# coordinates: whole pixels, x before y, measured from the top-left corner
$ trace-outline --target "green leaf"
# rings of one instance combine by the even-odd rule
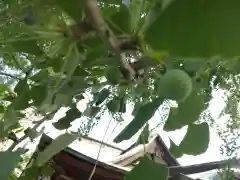
[[[74,108],[73,108],[69,110],[66,112],[66,116],[58,120],[57,122],[53,123],[53,126],[58,129],[61,130],[66,129],[70,127],[70,123],[76,119],[81,117],[82,115],[82,114],[76,107]]]
[[[90,74],[90,73],[79,66],[75,69],[73,76],[89,76]]]
[[[194,72],[198,71],[203,68],[204,68],[204,67],[206,64],[206,60],[202,59],[188,59],[190,60],[186,60],[183,64],[183,68],[188,72]]]
[[[82,2],[83,1],[73,0],[70,4],[68,1],[62,0],[57,0],[55,1],[58,6],[62,9],[72,18],[77,22],[82,18],[83,12],[83,6],[84,6]]]
[[[71,44],[73,45],[70,45],[69,54],[67,54],[65,61],[63,64],[62,68],[62,72],[64,72],[66,74],[67,78],[71,77],[74,73],[79,64],[81,63],[83,59],[82,60],[82,56],[80,56],[80,53],[79,53],[77,48],[75,44]]]
[[[176,0],[171,2],[146,31],[145,38],[146,42],[155,49],[158,50],[168,51],[169,54],[173,56],[188,57],[209,57],[217,55],[228,57],[239,56],[240,54],[240,37],[239,33],[240,29],[239,20],[240,16],[240,12],[238,8],[240,5],[240,1],[236,0],[227,1],[223,0]]]
[[[42,167],[41,172],[43,176],[51,177],[54,172],[55,172],[52,166],[51,165],[47,165],[47,166]]]
[[[71,124],[67,122],[66,123],[63,119],[62,121],[58,121],[51,124],[55,127],[55,128],[59,130],[63,130],[67,129],[71,127]]]
[[[124,97],[120,97],[120,105],[119,112],[124,113],[126,112],[126,98]]]
[[[130,8],[131,18],[131,30],[132,32],[135,31],[137,32],[140,28],[140,22],[142,22],[143,18],[141,18],[142,13],[144,8],[145,1],[143,0],[136,0],[138,1],[133,1],[131,4]]]
[[[1,120],[0,123],[0,139],[5,138],[8,134],[8,133],[5,128],[4,125],[5,127],[4,121]]]
[[[43,81],[45,81],[49,78],[49,74],[48,69],[44,69],[35,74],[31,77],[30,78],[31,80],[35,82],[40,83]]]
[[[36,164],[39,166],[41,166],[48,162],[51,158],[62,150],[64,149],[70,144],[78,138],[78,136],[66,133],[59,136],[48,146],[43,151],[39,153],[38,157],[36,159]]]
[[[105,74],[106,78],[111,84],[116,85],[118,84],[120,80],[121,72],[120,72],[118,67],[109,67],[107,68],[106,69]]]
[[[101,2],[105,3],[103,4],[108,4],[113,5],[111,4],[121,5],[122,4],[122,0],[101,0]]]
[[[120,101],[118,97],[116,96],[114,97],[113,98],[113,99],[108,102],[107,105],[108,110],[113,113],[118,112],[120,109]]]
[[[116,32],[114,33],[121,33],[119,34],[126,33],[131,33],[131,15],[129,10],[128,7],[123,4],[121,4],[116,13],[108,20],[107,21],[112,30]]]
[[[24,117],[24,114],[20,113],[20,112],[15,110],[12,106],[8,106],[6,111],[4,115],[4,128],[5,130],[12,126],[16,124],[19,120],[20,119]]]
[[[65,94],[69,94],[74,95],[76,93],[84,92],[85,89],[89,87],[88,83],[85,81],[84,77],[78,76],[72,76],[70,80],[60,88],[59,92]]]
[[[154,180],[167,180],[169,173],[169,172],[168,168],[164,165],[160,164],[148,159],[147,157],[143,157],[145,158],[141,158],[139,164],[138,164],[128,173],[127,174],[124,179],[127,180],[147,180],[145,179]]]
[[[5,112],[5,108],[1,103],[0,105],[0,113],[4,113]]]
[[[110,67],[120,66],[120,64],[117,58],[115,57],[100,57],[96,59],[93,62],[93,60],[86,62],[87,61],[83,61],[83,66],[87,68],[93,68],[94,66],[94,69],[90,69],[93,71],[95,68],[104,67],[106,66],[106,63],[109,67],[112,66]]]
[[[0,152],[0,160],[1,158],[0,165],[1,171],[0,175],[0,179],[3,180],[8,180],[10,176],[13,172],[16,167],[17,167],[18,163],[21,159],[21,152],[19,151],[3,151],[5,152]]]
[[[28,128],[24,130],[24,134],[28,136],[26,137],[28,137],[32,140],[36,138],[44,132],[45,128],[46,127],[42,127],[40,131],[36,131],[38,130],[35,128]]]
[[[130,139],[151,117],[155,114],[155,112],[162,103],[163,103],[164,99],[160,97],[160,98],[155,99],[151,102],[140,107],[132,121],[115,137],[114,142],[118,143],[124,140]]]
[[[23,110],[29,107],[29,96],[28,92],[23,92],[23,93],[18,95],[12,102],[12,104],[11,104],[14,109],[17,110]]]
[[[33,55],[41,56],[42,52],[40,48],[38,47],[37,42],[35,39],[30,39],[33,37],[26,35],[22,36],[20,36],[22,37],[13,42],[9,43],[14,49],[17,52],[22,52],[30,54],[35,54]]]
[[[110,92],[107,88],[103,88],[97,95],[94,100],[95,101],[95,105],[97,106],[101,104],[110,94]]]
[[[201,114],[205,107],[204,100],[203,96],[199,95],[195,92],[193,92],[184,102],[180,103],[179,103],[177,108],[172,108],[170,109],[170,113],[166,122],[164,126],[164,130],[167,131],[171,131],[182,128],[183,126],[191,124],[199,119],[200,114]]]
[[[53,68],[54,72],[60,72],[61,70],[61,69],[63,62],[63,58],[58,57],[56,58],[45,57],[45,59],[39,62],[34,64],[34,66],[38,69],[45,69],[51,67]]]
[[[40,168],[37,166],[33,166],[26,168],[23,172],[21,176],[20,176],[18,180],[35,180],[36,178],[37,177],[41,175]]]
[[[32,87],[29,93],[30,97],[33,101],[35,106],[40,106],[42,102],[46,99],[47,95],[47,86],[43,84],[41,85],[32,86]]]
[[[83,66],[86,67],[91,67],[93,62],[95,61],[99,58],[109,57],[108,56],[108,50],[106,46],[102,44],[100,45],[99,45],[90,49],[87,55],[85,60],[83,62]]]
[[[140,107],[140,105],[137,101],[134,105],[134,107],[131,114],[134,116],[136,115]]]
[[[180,149],[179,146],[177,146],[170,138],[170,149],[169,150],[175,158],[178,158],[182,156],[183,154]]]
[[[208,124],[204,122],[205,123],[197,124],[192,124],[188,126],[188,129],[186,134],[184,138],[180,144],[179,147],[182,153],[183,152],[184,154],[193,155],[198,155],[204,153],[208,149],[210,138],[210,132]],[[199,139],[199,138],[201,138],[200,142]]]
[[[144,144],[148,142],[148,140],[150,133],[149,128],[149,124],[147,123],[144,128],[140,135],[139,136],[136,142],[138,144]]]
[[[54,95],[54,104],[59,107],[64,106],[66,106],[72,103],[72,96],[73,95],[69,94],[58,93]]]
[[[20,80],[17,84],[14,89],[14,92],[18,93],[16,94],[20,94],[24,92],[25,92],[25,93],[29,91],[29,86],[27,82],[27,79],[22,79],[24,80]]]

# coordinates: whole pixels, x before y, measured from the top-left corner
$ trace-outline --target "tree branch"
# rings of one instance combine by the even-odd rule
[[[122,52],[121,51],[120,45],[121,47],[121,42],[117,39],[111,30],[107,25],[103,19],[101,15],[100,9],[98,7],[97,0],[84,0],[86,14],[90,21],[93,27],[97,32],[102,41],[107,44],[110,50],[110,51],[114,52],[117,57],[119,58],[122,68],[126,69],[127,70],[129,74],[129,78],[132,80],[136,74],[134,70],[129,64],[126,59],[121,56]]]
[[[227,166],[228,165],[233,168],[239,168],[240,166],[240,159],[232,159],[228,160],[225,160],[212,162],[206,163],[198,164],[187,166],[175,166],[169,167],[171,176],[172,176],[176,175],[180,173],[188,175],[191,174],[199,173],[209,171],[211,170],[223,168]]]

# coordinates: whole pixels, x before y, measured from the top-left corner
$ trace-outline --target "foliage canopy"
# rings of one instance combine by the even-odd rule
[[[176,156],[184,154],[195,155],[205,152],[209,143],[209,122],[201,116],[207,111],[213,90],[220,87],[231,92],[227,101],[232,104],[228,110],[232,116],[232,112],[239,102],[238,83],[238,75],[240,71],[240,35],[239,12],[240,0],[133,0],[129,1],[113,0],[86,0],[69,2],[65,0],[9,0],[0,2],[0,13],[2,19],[0,25],[0,52],[1,60],[0,73],[1,77],[0,92],[1,103],[0,108],[0,136],[1,140],[12,139],[20,125],[19,120],[27,116],[24,110],[31,109],[42,116],[46,116],[45,120],[49,119],[62,107],[69,108],[65,116],[53,124],[55,128],[63,130],[69,128],[75,119],[85,117],[91,124],[98,120],[104,111],[110,111],[118,121],[126,109],[126,104],[130,103],[134,105],[134,118],[130,123],[115,139],[117,143],[130,138],[151,119],[161,104],[167,103],[170,108],[169,115],[163,129],[169,131],[179,129],[187,125],[188,131],[179,147],[172,142],[171,149]],[[55,140],[51,146],[36,159],[36,167],[48,162],[50,156],[59,151],[75,139],[73,135],[65,134]],[[139,179],[142,169],[149,167],[154,179],[159,175],[156,171],[162,170],[162,179],[166,179],[168,175],[166,167],[158,167],[144,158],[139,165],[125,179],[132,180]],[[78,110],[76,104],[81,100],[86,98],[86,91],[93,96],[84,112]],[[19,153],[9,150],[4,152],[9,159],[9,163],[13,161],[18,162]],[[7,167],[4,162],[0,161],[1,171],[10,172],[15,166]],[[177,100],[178,107],[174,107],[170,105],[169,100]],[[90,129],[85,127],[80,133],[86,135]],[[59,146],[58,142],[61,137],[65,142]],[[231,125],[236,124],[236,118],[232,118]],[[199,137],[204,139],[195,146]],[[0,173],[0,180],[4,178]]]

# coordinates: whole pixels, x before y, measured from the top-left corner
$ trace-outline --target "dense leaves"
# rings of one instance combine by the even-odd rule
[[[144,130],[138,140],[144,142],[148,140],[149,132],[148,122],[163,103],[170,108],[170,112],[159,112],[167,115],[164,130],[173,131],[188,125],[188,132],[179,146],[171,142],[171,151],[177,158],[184,154],[197,155],[206,151],[209,141],[209,117],[200,116],[206,112],[214,90],[221,88],[230,92],[228,99],[229,106],[224,110],[232,115],[231,127],[239,127],[237,112],[239,101],[239,61],[238,57],[240,52],[239,19],[240,13],[238,9],[240,2],[236,0],[176,0],[172,1],[134,0],[129,1],[113,0],[88,0],[67,2],[63,0],[37,1],[5,1],[1,3],[0,43],[0,92],[1,140],[8,138],[10,133],[16,140],[16,133],[20,125],[20,119],[25,118],[25,113],[30,111],[50,119],[63,107],[68,108],[65,116],[53,123],[54,127],[61,130],[68,129],[72,121],[82,118],[86,119],[87,126],[80,127],[86,132],[90,131],[91,123],[96,124],[106,110],[117,121],[123,121],[123,113],[128,112],[127,105],[134,105],[133,119],[113,140],[118,143],[129,139],[144,126]],[[167,169],[148,160],[144,159],[128,174],[127,179],[167,179]],[[78,137],[68,134],[64,134],[55,139],[52,144],[39,154],[35,164],[41,166],[50,160],[54,155],[74,141]],[[25,128],[25,134],[33,138],[39,135],[34,127],[32,132]],[[87,104],[86,110],[80,111],[76,105],[83,100]],[[176,101],[177,105],[173,107],[169,99]],[[199,124],[200,119],[207,122]],[[2,153],[16,153],[10,151]]]
[[[190,0],[177,0],[171,2],[152,24],[146,32],[145,39],[151,46],[157,50],[167,51],[174,56],[203,57],[210,57],[218,55],[222,55],[228,57],[239,56],[239,43],[240,37],[237,32],[240,30],[238,19],[240,13],[237,7],[240,5],[238,0],[224,1],[226,0],[216,0],[206,1],[198,0],[194,1]]]

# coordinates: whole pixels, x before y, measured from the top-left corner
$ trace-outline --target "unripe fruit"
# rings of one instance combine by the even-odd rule
[[[190,76],[185,72],[183,70],[177,69],[171,69],[166,72],[160,80],[159,85],[160,90],[160,94],[166,98],[180,102],[180,101],[184,101],[190,94],[192,90],[192,80]]]

